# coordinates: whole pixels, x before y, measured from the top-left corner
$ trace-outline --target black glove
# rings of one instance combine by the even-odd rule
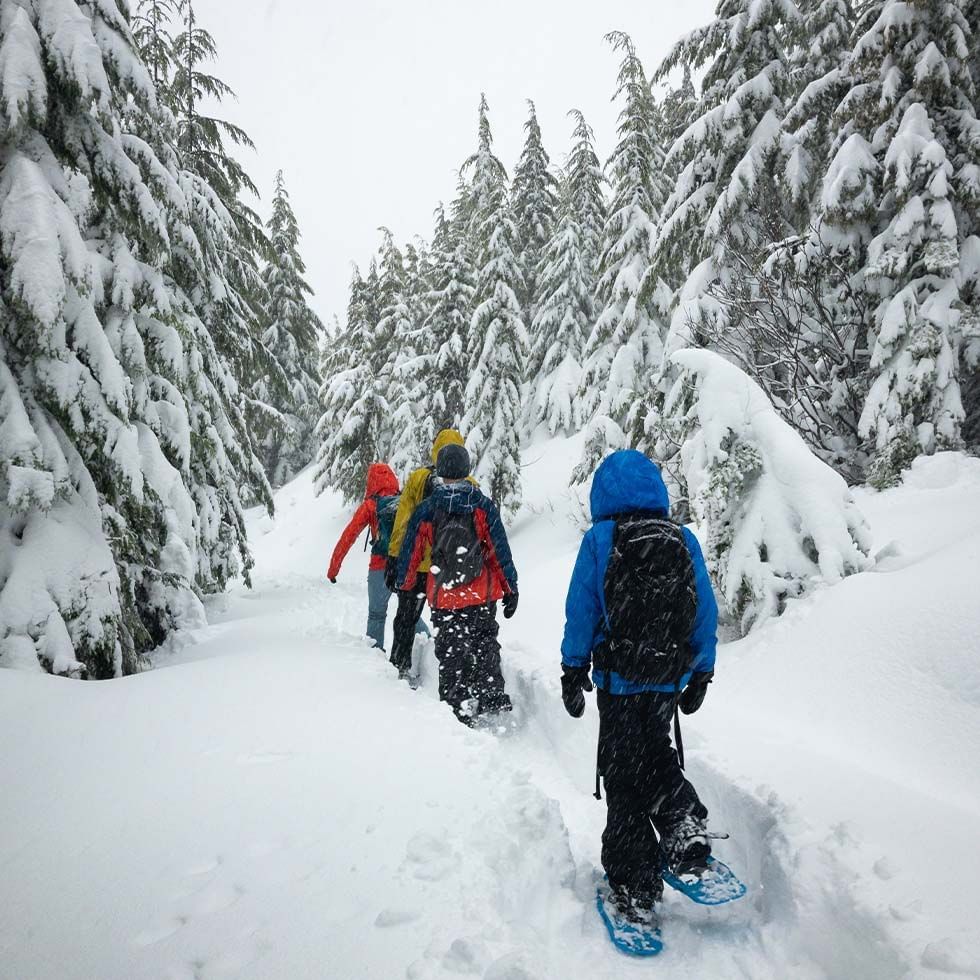
[[[386,561],[384,577],[386,588],[391,592],[396,591],[397,579],[397,571],[398,559],[393,556],[389,556]]]
[[[519,594],[515,591],[506,594],[502,600],[503,612],[504,618],[509,619],[515,614],[518,606]]]
[[[336,584],[338,578],[334,577],[328,577],[329,582],[332,584]]]
[[[562,699],[567,712],[571,717],[578,718],[583,715],[585,708],[584,692],[590,692],[594,689],[589,674],[589,667],[574,667],[563,665],[561,682],[562,688]]]
[[[704,700],[707,689],[713,678],[713,671],[695,672],[678,700],[680,711],[686,715],[696,712],[701,706]]]

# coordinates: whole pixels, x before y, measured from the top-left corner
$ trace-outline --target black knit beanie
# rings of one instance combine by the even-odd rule
[[[436,473],[441,478],[449,480],[461,480],[469,476],[471,464],[469,454],[463,445],[448,445],[441,449],[438,455],[436,465]]]

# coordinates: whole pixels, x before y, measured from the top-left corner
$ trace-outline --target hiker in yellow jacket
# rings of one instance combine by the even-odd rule
[[[453,429],[443,429],[437,434],[432,447],[432,466],[418,468],[411,473],[404,485],[391,533],[386,571],[386,583],[391,591],[395,591],[397,572],[397,561],[410,519],[414,511],[431,492],[435,477],[435,462],[441,449],[449,445],[463,445],[464,441],[460,433]],[[398,604],[393,626],[393,637],[390,660],[399,670],[401,676],[406,677],[410,670],[416,624],[425,606],[431,555],[428,548],[419,566],[415,581],[410,590],[398,592]]]

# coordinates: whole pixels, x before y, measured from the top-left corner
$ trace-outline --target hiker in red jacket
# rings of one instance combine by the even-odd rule
[[[387,610],[391,594],[385,583],[385,570],[392,528],[400,497],[400,489],[396,475],[386,463],[374,463],[369,466],[365,498],[343,532],[332,554],[327,576],[331,583],[336,583],[343,560],[359,535],[366,528],[370,528],[371,552],[368,576],[368,614],[366,635],[374,641],[374,646],[384,649],[384,633]],[[420,620],[415,632],[428,632],[426,625]]]

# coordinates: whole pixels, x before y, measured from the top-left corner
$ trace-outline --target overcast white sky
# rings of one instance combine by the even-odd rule
[[[603,161],[613,144],[617,107],[610,102],[619,58],[601,39],[611,29],[631,33],[648,73],[653,70],[676,37],[711,19],[715,0],[399,0],[195,0],[199,23],[213,32],[220,50],[215,72],[237,91],[238,103],[227,103],[222,114],[245,127],[258,151],[245,157],[249,172],[263,193],[260,212],[266,218],[274,173],[282,167],[303,234],[301,248],[316,295],[314,306],[325,319],[336,313],[343,320],[352,259],[365,267],[378,242],[377,227],[386,224],[400,241],[430,236],[434,205],[453,196],[456,170],[475,146],[478,94],[487,92],[496,151],[511,172],[522,147],[527,97],[535,101],[546,147],[556,161],[567,151],[571,129],[567,110],[580,107],[594,129]]]

